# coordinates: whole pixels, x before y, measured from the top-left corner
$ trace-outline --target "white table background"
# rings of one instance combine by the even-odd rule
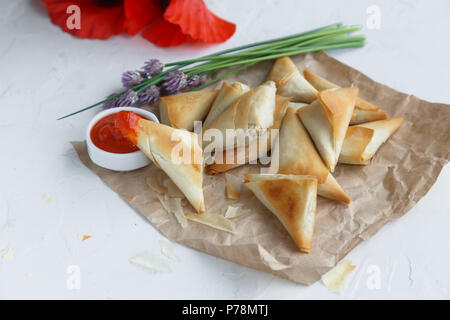
[[[199,56],[226,48],[299,32],[341,21],[347,24],[362,24],[368,41],[364,48],[329,52],[332,56],[360,70],[369,76],[396,89],[433,102],[450,103],[450,45],[448,41],[450,2],[446,0],[425,1],[357,0],[348,1],[252,0],[206,0],[212,12],[237,24],[237,33],[227,43],[206,47],[184,46],[167,50],[155,47],[140,37],[118,36],[107,41],[81,40],[66,34],[50,23],[43,5],[38,0],[1,1],[0,6],[0,151],[0,299],[21,298],[101,299],[142,298],[275,299],[450,298],[450,200],[450,169],[446,166],[432,189],[407,215],[385,226],[376,235],[353,250],[348,257],[358,266],[343,294],[330,293],[320,281],[309,288],[174,244],[174,249],[182,262],[171,262],[172,272],[167,274],[155,274],[130,263],[129,258],[144,250],[160,255],[159,240],[164,238],[158,231],[81,164],[68,141],[84,139],[86,125],[99,109],[88,111],[59,122],[56,118],[97,101],[120,87],[120,76],[123,71],[139,68],[147,58],[156,57],[166,62]],[[367,8],[374,4],[381,9],[381,28],[373,31],[367,28]],[[80,266],[81,286],[78,291],[67,288],[67,268],[72,265]],[[380,278],[380,288],[374,288],[367,283],[378,269]],[[14,252],[13,259],[1,259],[10,249]],[[93,236],[85,242],[79,238],[84,234]],[[45,193],[52,199],[46,202]]]

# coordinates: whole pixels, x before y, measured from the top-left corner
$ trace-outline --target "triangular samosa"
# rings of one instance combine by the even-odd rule
[[[226,155],[227,150],[221,151],[216,151],[216,157],[222,160],[220,164],[216,162],[209,165],[205,169],[207,174],[212,175],[230,170],[249,162],[254,161],[267,154],[272,149],[272,141],[277,137],[273,134],[278,132],[271,129],[279,129],[287,106],[289,102],[288,98],[283,97],[276,95],[276,105],[274,113],[274,124],[269,128],[265,134],[266,141],[263,144],[264,139],[263,135],[257,139],[251,140],[248,145],[237,147],[235,147],[233,151],[234,157],[234,161],[225,163]],[[245,163],[239,163],[238,158],[243,154],[245,158]],[[250,150],[258,150],[257,155],[250,154]],[[222,153],[218,156],[218,152]]]
[[[368,102],[358,97],[356,100],[355,105],[354,113],[350,122],[350,125],[374,121],[387,119],[387,114],[382,110]],[[309,70],[305,68],[304,72],[304,76],[317,90],[321,91],[336,88],[340,88],[337,85],[323,78]]]
[[[353,88],[331,89],[319,92],[318,99],[311,104],[298,110],[297,113],[310,135],[318,151],[328,168],[333,172],[338,160],[347,129],[353,112],[358,90],[358,88]]]
[[[194,121],[203,121],[207,115],[218,93],[218,90],[204,90],[200,91],[193,91],[167,96],[160,98],[159,106],[161,121],[162,123],[178,129],[185,129],[191,132],[194,128]]]
[[[155,165],[164,171],[181,191],[192,205],[199,213],[203,213],[205,210],[204,198],[202,189],[203,167],[203,153],[198,141],[198,136],[194,133],[160,124],[147,120],[130,111],[120,111],[118,120],[116,125],[126,137],[127,137],[152,160]]]
[[[280,221],[289,233],[301,252],[309,253],[311,248],[313,234],[314,230],[317,192],[317,178],[312,176],[269,174],[245,174],[246,179],[244,183],[255,195]]]
[[[280,95],[291,98],[291,101],[298,102],[310,103],[317,98],[317,91],[304,77],[300,72],[297,67],[289,57],[283,57],[276,60],[267,79],[275,82],[278,90],[277,93]]]
[[[221,88],[218,93],[216,98],[206,118],[203,123],[203,126],[206,127],[228,108],[230,106],[243,94],[249,90],[248,86],[239,82],[235,82],[230,85],[224,82]]]
[[[365,123],[349,127],[346,134],[339,159],[339,163],[363,165],[368,164],[381,145],[400,127],[403,122],[403,118],[393,118],[391,119],[383,120]]]
[[[227,130],[236,130],[241,129],[245,133],[255,133],[263,132],[274,124],[274,119],[276,88],[274,82],[269,81],[254,89],[251,89],[244,94],[229,107],[209,125],[203,128],[203,132],[204,138],[209,129],[214,129],[219,130],[223,138],[222,145],[216,147],[224,150],[234,147],[239,147],[248,144],[248,139],[244,142],[234,139],[226,139],[227,135]],[[203,146],[209,145],[208,139],[204,139]]]
[[[297,116],[295,108],[288,107],[282,123],[279,138],[278,150],[279,158],[279,163],[278,174],[285,174],[308,175],[316,176],[318,180],[318,195],[334,200],[340,201],[346,203],[350,202],[349,198],[331,174],[318,153],[308,133],[300,120]]]
[[[338,183],[334,177],[331,173],[328,173],[327,179],[326,179],[325,183],[321,184],[318,185],[318,189],[317,191],[318,195],[322,196],[322,197],[338,201],[343,203],[350,204],[351,200],[350,198]]]
[[[319,184],[324,183],[328,175],[329,170],[325,165],[320,156],[317,152],[313,143],[310,138],[308,133],[301,122],[293,108],[289,107],[283,119],[279,135],[279,166],[278,173],[283,174],[291,174],[312,175],[317,177]]]

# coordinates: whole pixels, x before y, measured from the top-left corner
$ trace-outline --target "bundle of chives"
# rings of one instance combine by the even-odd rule
[[[194,88],[188,88],[191,90],[198,90],[211,85],[235,73],[245,69],[259,62],[278,58],[288,56],[311,52],[340,48],[360,47],[364,46],[365,40],[365,36],[348,36],[349,33],[360,30],[361,26],[344,26],[340,23],[339,23],[302,33],[266,41],[259,42],[224,50],[216,53],[198,58],[169,63],[165,64],[160,73],[149,78],[145,78],[138,84],[133,86],[129,89],[113,95],[97,103],[60,118],[58,120],[66,118],[97,106],[106,102],[113,102],[123,98],[124,94],[131,91],[136,96],[151,87],[157,86],[160,87],[166,82],[171,80],[170,75],[174,72],[182,72],[182,75],[187,77],[198,76],[207,76],[221,69],[235,67],[229,71],[205,83]]]

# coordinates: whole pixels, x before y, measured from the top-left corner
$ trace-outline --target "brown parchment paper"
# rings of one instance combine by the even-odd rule
[[[225,175],[209,176],[205,175],[204,190],[207,212],[217,213],[224,206],[238,202],[244,204],[244,208],[252,211],[247,215],[234,219],[237,229],[236,236],[193,222],[184,230],[173,217],[162,208],[155,194],[146,184],[145,178],[161,170],[152,165],[132,172],[114,172],[97,166],[90,161],[84,142],[72,142],[82,162],[133,207],[150,221],[154,218],[166,218],[168,222],[153,225],[170,240],[251,268],[271,273],[298,283],[311,284],[315,282],[361,242],[371,237],[386,223],[405,214],[424,196],[436,180],[442,168],[450,160],[450,106],[423,101],[414,96],[401,93],[372,80],[358,71],[334,59],[322,52],[297,56],[292,59],[301,70],[308,68],[343,87],[354,85],[359,87],[361,97],[384,109],[390,117],[402,117],[406,120],[401,127],[378,151],[369,166],[338,165],[334,175],[353,201],[349,206],[318,197],[315,230],[311,254],[300,253],[281,224],[244,186],[239,201],[227,200],[225,194]],[[238,80],[253,87],[265,81],[273,61],[258,64],[226,80]],[[256,166],[247,165],[228,172],[239,176],[245,172],[259,172]],[[194,211],[190,206],[185,206],[185,213]]]

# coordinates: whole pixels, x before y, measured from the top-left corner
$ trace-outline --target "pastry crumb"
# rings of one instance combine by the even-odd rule
[[[48,203],[52,202],[52,200],[51,196],[47,193],[46,192],[43,196],[44,201],[48,202]]]
[[[14,250],[12,248],[8,248],[7,252],[4,254],[2,258],[7,261],[10,261],[14,259]]]
[[[351,260],[345,260],[339,264],[322,276],[322,280],[325,285],[329,290],[338,293],[342,293],[345,289],[350,275],[356,268],[356,266],[352,264]]]

